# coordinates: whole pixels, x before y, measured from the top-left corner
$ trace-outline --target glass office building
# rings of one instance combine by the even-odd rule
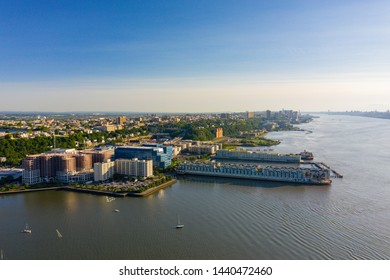
[[[165,168],[171,165],[173,150],[172,146],[168,146],[164,147],[160,144],[146,144],[142,147],[128,146],[124,146],[116,147],[115,152],[115,159],[130,159],[137,158],[140,160],[153,160],[153,167],[158,168]]]

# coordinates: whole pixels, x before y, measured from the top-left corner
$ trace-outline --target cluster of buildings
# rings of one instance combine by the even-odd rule
[[[171,165],[173,154],[173,146],[165,146],[161,144],[153,143],[147,143],[140,146],[120,146],[116,147],[115,152],[115,159],[132,159],[137,158],[143,160],[153,160],[153,168],[165,168]]]
[[[171,163],[173,152],[172,146],[163,146],[160,144],[144,144],[145,146],[138,147],[134,146],[129,146],[109,147],[78,151],[74,149],[55,149],[45,153],[27,156],[22,162],[22,182],[27,183],[31,185],[43,182],[53,182],[72,183],[76,182],[83,183],[91,181],[104,181],[113,177],[115,173],[123,175],[143,178],[153,176],[153,168],[167,168]]]
[[[290,154],[268,153],[264,153],[254,152],[243,150],[239,151],[219,150],[216,154],[215,159],[227,160],[250,161],[272,162],[293,163],[301,163],[301,155],[295,154]]]
[[[300,112],[292,110],[284,110],[273,112],[269,110],[265,111],[265,115],[266,119],[270,120],[271,119],[285,119],[293,123],[299,123],[300,121],[301,116]]]
[[[187,153],[199,155],[208,154],[212,155],[216,153],[217,151],[222,149],[222,144],[218,143],[202,141],[183,140],[180,138],[175,138],[171,140],[163,143],[166,145],[172,145],[173,157],[177,156],[181,153]]]
[[[240,132],[240,136],[247,137],[262,137],[266,132],[267,134],[267,130],[263,129],[259,130],[252,130],[245,132]]]
[[[67,183],[72,182],[85,182],[93,180],[94,174],[93,167],[95,163],[103,162],[112,158],[113,154],[113,149],[93,150],[76,151],[75,149],[54,149],[45,153],[27,156],[22,162],[23,173],[22,176],[22,182],[30,184],[30,185],[42,182],[54,182],[54,181]]]
[[[94,163],[94,181],[99,182],[108,180],[114,176],[114,174],[127,175],[125,176],[140,177],[145,178],[153,176],[153,167],[152,160],[140,160],[136,158],[132,159],[118,159],[114,161],[108,160],[102,163]]]

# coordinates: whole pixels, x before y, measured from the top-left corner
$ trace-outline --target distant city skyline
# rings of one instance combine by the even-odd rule
[[[0,2],[0,107],[0,111],[16,111],[67,112],[71,111],[162,112],[234,112],[289,109],[305,111],[390,110],[390,105],[390,2],[381,0],[313,1],[225,1],[117,1],[113,3],[105,1],[68,1],[64,3],[48,1],[22,1]]]

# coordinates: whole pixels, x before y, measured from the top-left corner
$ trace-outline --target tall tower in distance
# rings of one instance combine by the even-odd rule
[[[255,118],[254,117],[254,112],[251,112],[247,111],[246,114],[247,119]]]
[[[126,123],[126,116],[120,116],[118,117],[117,118],[116,122],[118,125],[122,125]]]
[[[221,128],[217,128],[216,131],[216,138],[224,137],[223,136],[223,129]]]

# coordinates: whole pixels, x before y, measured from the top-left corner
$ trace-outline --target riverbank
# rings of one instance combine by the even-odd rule
[[[52,190],[61,190],[70,191],[100,195],[108,196],[121,197],[131,196],[134,197],[142,197],[147,196],[159,190],[170,186],[177,182],[174,178],[172,180],[151,188],[139,193],[133,192],[113,192],[83,188],[77,188],[69,186],[63,186],[53,187],[41,188],[21,190],[12,190],[4,192],[0,192],[0,195],[16,194],[21,193],[32,192]]]
[[[64,186],[60,186],[56,187],[53,187],[41,188],[18,190],[11,190],[3,192],[0,192],[0,195],[16,194],[20,193],[33,192],[41,191],[54,190],[59,190],[64,188]]]
[[[178,181],[175,179],[173,179],[169,181],[155,187],[153,187],[144,191],[140,193],[130,192],[129,191],[128,196],[141,197],[147,196],[159,190],[170,186],[176,183]]]
[[[66,191],[72,191],[77,192],[94,194],[98,195],[111,196],[120,197],[124,197],[128,194],[126,193],[112,192],[106,191],[96,190],[84,188],[77,188],[68,186],[64,186],[62,189]]]

